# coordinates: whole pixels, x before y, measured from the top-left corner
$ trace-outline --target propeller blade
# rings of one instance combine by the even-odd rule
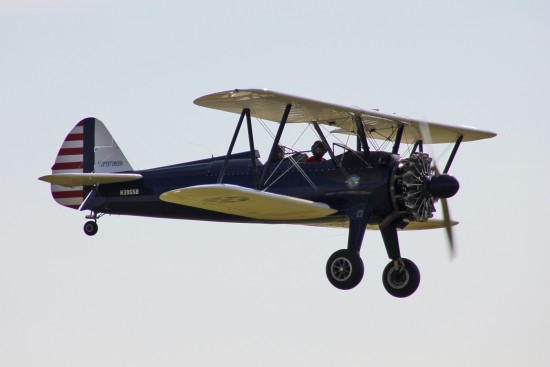
[[[455,250],[453,234],[452,225],[452,221],[450,217],[449,209],[446,198],[441,198],[441,203],[443,215],[443,218],[447,236],[450,253],[451,260],[455,257],[456,253]],[[418,124],[419,128],[419,132],[422,138],[423,142],[429,145],[431,142],[431,135],[429,127],[426,123],[420,122]],[[428,148],[430,151],[430,155],[434,161],[433,160],[434,174],[436,176],[440,176],[441,172],[437,166],[435,162],[435,156],[431,144]]]
[[[434,160],[433,168],[434,167],[435,172],[435,176],[440,176],[441,173],[436,164]],[[433,155],[432,156],[433,158]]]
[[[455,256],[455,250],[454,243],[452,226],[452,222],[450,218],[450,214],[446,198],[440,198],[441,201],[443,216],[444,223],[447,235],[450,253],[451,258],[452,260]]]
[[[428,124],[424,122],[420,121],[418,121],[419,131],[420,134],[422,139],[423,144],[431,144],[432,142],[431,137],[431,133]]]
[[[425,150],[427,146],[428,147],[429,153],[433,160],[433,165],[435,172],[435,176],[439,176],[440,175],[440,171],[437,166],[435,162],[435,157],[433,149],[431,146],[432,141],[431,137],[431,133],[428,124],[424,122],[418,122],[420,136],[421,136],[423,144]]]

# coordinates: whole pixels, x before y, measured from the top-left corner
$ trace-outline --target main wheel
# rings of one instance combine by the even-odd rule
[[[328,259],[326,267],[326,272],[328,279],[332,285],[339,289],[346,290],[351,289],[358,285],[362,279],[364,272],[364,267],[363,262],[359,255],[356,252],[346,249],[338,250]]]
[[[405,258],[402,258],[403,265],[399,265],[399,269],[395,269],[394,261],[391,261],[385,268],[383,272],[383,284],[385,288],[392,296],[402,298],[412,295],[418,288],[420,281],[420,273],[417,266],[410,260]]]
[[[83,228],[86,235],[91,236],[95,235],[98,231],[98,226],[96,222],[94,221],[90,221],[86,222]]]

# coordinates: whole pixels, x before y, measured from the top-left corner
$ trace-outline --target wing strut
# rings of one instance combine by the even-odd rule
[[[419,140],[415,141],[414,145],[411,151],[411,157],[416,151],[416,149],[419,149],[419,152],[423,153],[423,142],[422,140]]]
[[[226,156],[224,162],[224,164],[220,172],[217,180],[217,184],[223,183],[222,182],[223,178],[229,161],[229,159],[233,149],[240,130],[243,121],[245,116],[245,111],[248,109],[243,109],[233,136]]]
[[[357,150],[359,151],[362,144],[366,157],[367,161],[370,161],[368,155],[369,157],[370,152],[363,123],[360,115],[356,115],[355,117],[355,121],[357,130],[358,142],[358,148]]]
[[[392,151],[392,154],[398,154],[399,149],[405,125],[403,124],[401,124],[398,129]]]
[[[237,138],[245,116],[247,120],[247,127],[249,140],[250,150],[250,157],[254,175],[255,186],[258,187],[258,170],[257,168],[255,151],[250,113],[250,109],[244,108],[241,113],[239,120],[225,158],[223,166],[220,172],[217,180],[217,184],[221,184],[223,180],[228,163]]]
[[[244,109],[245,114],[247,119],[247,127],[249,140],[250,150],[250,157],[253,170],[254,180],[254,184],[257,189],[258,187],[258,170],[256,161],[256,157],[254,143],[251,120],[250,109]]]
[[[443,172],[444,174],[448,173],[448,172],[456,154],[461,143],[463,138],[463,135],[460,135],[457,139],[454,146],[452,151],[449,157],[446,165]]]
[[[262,175],[258,184],[258,189],[263,190],[268,173],[277,149],[279,144],[280,139],[288,118],[292,105],[290,103],[286,105],[284,113],[277,132],[267,161],[265,165],[263,170]]]

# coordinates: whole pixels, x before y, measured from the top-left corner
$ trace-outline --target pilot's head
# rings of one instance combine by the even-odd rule
[[[284,159],[284,155],[285,153],[284,149],[280,144],[276,149],[275,153],[274,160],[279,161],[283,159]]]
[[[312,154],[315,158],[320,159],[324,156],[323,155],[327,152],[327,150],[326,146],[319,140],[314,142],[311,148]]]

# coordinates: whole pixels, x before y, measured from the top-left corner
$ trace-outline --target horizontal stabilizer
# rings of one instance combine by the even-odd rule
[[[142,179],[142,175],[138,174],[124,173],[64,173],[60,174],[56,174],[43,176],[38,179],[49,183],[66,187],[87,186],[106,184],[117,183],[137,180]]]
[[[172,203],[255,219],[262,220],[276,220],[289,221],[322,218],[338,212],[326,204],[252,189],[239,186],[223,184],[208,185],[194,186],[165,192],[160,196],[161,200]]]

